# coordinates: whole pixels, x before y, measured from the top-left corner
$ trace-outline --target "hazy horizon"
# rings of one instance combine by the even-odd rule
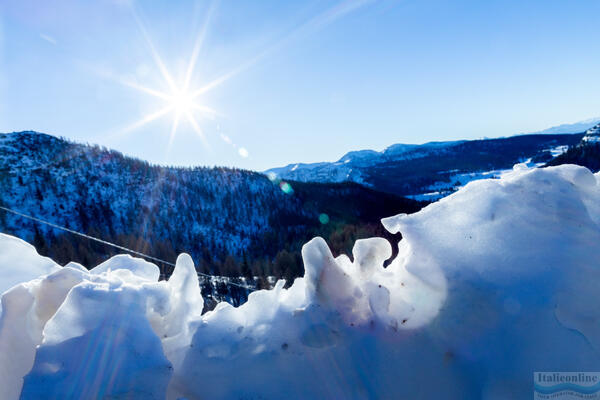
[[[468,139],[458,138],[449,141],[475,140],[482,139],[491,139],[521,135],[534,134],[541,134],[580,133],[570,129],[563,131],[555,128],[566,127],[582,124],[587,124],[591,125],[600,122],[600,117],[597,117],[571,123],[567,123],[554,126],[534,132],[521,132],[510,135],[500,136],[492,138],[484,137]],[[306,164],[322,162],[335,162],[339,160],[344,156],[350,152],[366,150],[371,151],[383,152],[387,148],[396,144],[411,144],[420,145],[433,141],[410,143],[391,143],[385,147],[376,149],[370,148],[353,149],[332,158],[311,162],[301,160],[293,161],[280,165],[273,165],[263,169],[258,169],[239,167],[245,169],[258,172],[264,172],[273,168],[283,167],[288,165],[301,164]],[[236,168],[236,165],[216,164],[211,165],[199,163],[197,164],[171,164],[164,162],[157,162],[147,159],[142,156],[131,154],[109,146],[106,147],[112,150],[117,150],[127,156],[150,162],[155,165],[170,167],[231,167]],[[0,132],[0,134],[5,134],[25,132],[30,131],[50,135],[59,138],[64,138],[82,144],[98,145],[106,146],[99,143],[69,138],[63,135],[47,132],[42,132],[34,130],[23,130],[25,131]],[[556,132],[548,133],[547,130],[556,130]]]
[[[600,56],[595,50],[599,34],[593,29],[600,4],[590,1],[569,4],[557,1],[523,3],[519,2],[369,1],[313,1],[303,4],[268,1],[252,4],[188,1],[145,4],[131,0],[104,0],[93,3],[71,0],[40,4],[27,0],[0,4],[0,132],[33,130],[84,142],[96,143],[157,164],[232,166],[259,171],[296,162],[335,161],[349,151],[368,149],[381,150],[393,144],[499,137],[533,132],[598,116],[600,83],[596,71]]]

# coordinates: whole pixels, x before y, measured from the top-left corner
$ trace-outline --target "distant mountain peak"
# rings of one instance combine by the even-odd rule
[[[527,133],[528,134],[560,134],[577,133],[581,133],[600,123],[600,117],[596,117],[573,123],[562,124],[555,126],[539,131]]]
[[[501,171],[512,168],[514,164],[526,162],[530,165],[540,165],[565,151],[568,147],[579,143],[583,136],[582,130],[577,134],[545,134],[519,135],[506,138],[436,142],[430,142],[422,144],[394,144],[381,151],[367,150],[353,151],[346,154],[336,162],[325,162],[309,164],[298,163],[265,171],[270,175],[274,175],[281,179],[308,182],[337,182],[352,181],[386,192],[423,199],[436,199],[451,193],[471,180],[497,176]]]

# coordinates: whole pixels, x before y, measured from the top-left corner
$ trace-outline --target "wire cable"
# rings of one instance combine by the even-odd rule
[[[141,257],[175,267],[175,264],[146,254],[114,243],[85,234],[63,226],[23,213],[4,206],[0,206],[0,210],[43,224],[47,225],[56,229],[64,231],[105,245],[110,246],[135,255]],[[225,282],[225,284],[239,287],[251,291],[255,291],[256,288],[249,286],[240,284],[233,282]],[[215,276],[196,271],[199,276],[203,276],[209,278],[214,278]]]

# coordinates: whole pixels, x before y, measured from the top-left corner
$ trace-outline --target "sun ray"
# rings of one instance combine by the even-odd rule
[[[133,82],[129,81],[122,80],[121,82],[126,86],[133,88],[151,95],[168,101],[172,97],[167,94],[157,90],[143,86]]]
[[[137,14],[132,5],[132,13],[137,24],[146,42],[150,49],[153,58],[163,77],[169,86],[172,91],[177,90],[177,86],[157,51],[143,23]]]
[[[179,124],[181,114],[177,112],[176,112],[174,117],[169,139],[167,150],[167,154],[169,153],[173,143],[176,133],[177,128]]]
[[[140,120],[123,129],[121,133],[123,134],[139,128],[142,126],[147,124],[165,115],[173,110],[173,105],[169,105],[163,108],[158,111],[153,113],[146,116]]]
[[[194,99],[216,87],[220,85],[238,73],[238,67],[236,69],[217,78],[195,91],[191,94],[191,98]]]
[[[186,112],[186,116],[189,123],[191,124],[195,131],[201,139],[205,147],[209,147],[208,143],[204,134],[204,133],[198,124],[194,117],[190,112]]]
[[[132,2],[130,10],[140,32],[150,51],[153,60],[168,89],[166,92],[145,86],[132,81],[117,79],[124,85],[165,101],[166,106],[158,111],[143,117],[141,120],[125,128],[118,134],[123,134],[145,125],[171,112],[174,114],[169,137],[168,152],[172,145],[183,118],[185,118],[206,147],[208,147],[206,137],[196,118],[207,117],[211,119],[221,115],[213,109],[203,104],[196,103],[197,98],[229,80],[240,73],[250,68],[268,55],[285,47],[292,41],[322,28],[351,12],[375,0],[351,0],[343,2],[308,20],[264,49],[245,59],[238,66],[210,81],[199,88],[191,86],[193,74],[197,67],[198,61],[216,5],[220,0],[212,0],[196,37],[184,75],[175,80],[171,74],[156,48],[142,20],[136,11],[135,7]]]
[[[201,30],[197,38],[188,64],[184,82],[183,87],[183,91],[188,91],[193,72],[195,68],[198,57],[203,44],[210,21],[215,8],[216,1],[213,1],[211,4],[203,23]]]
[[[267,54],[273,50],[270,48],[263,51],[251,58],[242,63],[241,65],[230,71],[222,75],[195,91],[191,94],[191,98],[194,99],[207,92],[224,83],[236,75],[244,71],[252,66],[256,63]]]
[[[310,19],[274,43],[243,62],[242,64],[230,71],[220,76],[191,94],[193,99],[205,93],[222,84],[236,75],[250,68],[264,58],[271,54],[288,46],[291,42],[304,35],[308,35],[323,28],[350,13],[374,1],[375,0],[352,0],[343,2]]]
[[[193,103],[192,102],[191,107],[193,109],[199,111],[206,115],[211,117],[220,116],[222,115],[215,110],[209,107]]]

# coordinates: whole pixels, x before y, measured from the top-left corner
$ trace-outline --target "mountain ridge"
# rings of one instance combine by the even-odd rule
[[[270,177],[302,181],[335,182],[353,181],[375,189],[403,196],[421,198],[431,192],[435,194],[427,199],[434,200],[450,193],[470,180],[499,175],[499,171],[511,168],[516,163],[527,162],[531,165],[540,165],[579,142],[584,133],[571,133],[567,134],[530,134],[499,138],[437,142],[428,142],[420,145],[404,144],[391,145],[382,151],[364,150],[349,152],[336,162],[307,164],[290,164],[284,167],[274,168],[265,171]]]
[[[491,138],[454,140],[450,141],[431,141],[418,144],[412,144],[398,143],[390,145],[380,151],[372,149],[352,150],[341,156],[337,161],[327,162],[304,163],[304,162],[291,163],[281,167],[273,167],[263,171],[267,173],[271,172],[279,174],[284,173],[295,168],[315,168],[327,165],[339,163],[347,163],[356,160],[353,156],[367,154],[374,157],[392,153],[402,153],[421,146],[422,148],[433,147],[437,145],[449,145],[458,144],[469,141],[503,139],[509,138],[517,136],[551,134],[578,134],[587,130],[600,122],[600,117],[597,117],[573,123],[565,123],[538,131],[528,132],[522,132],[515,135]],[[399,151],[393,151],[397,148]]]
[[[248,275],[294,278],[302,270],[298,260],[301,245],[315,236],[320,235],[338,242],[337,252],[347,252],[352,241],[380,230],[379,218],[402,212],[413,212],[421,208],[423,203],[381,193],[354,183],[328,184],[304,184],[269,180],[264,174],[235,168],[215,167],[166,167],[152,164],[103,147],[72,142],[55,136],[29,131],[0,134],[0,205],[172,262],[181,251],[191,254],[200,272],[231,276]],[[14,235],[33,243],[43,255],[48,255],[60,262],[76,261],[86,265],[95,265],[115,253],[98,244],[88,243],[84,239],[68,237],[49,228],[0,211],[0,231]],[[327,223],[322,222],[321,214],[327,214]]]

